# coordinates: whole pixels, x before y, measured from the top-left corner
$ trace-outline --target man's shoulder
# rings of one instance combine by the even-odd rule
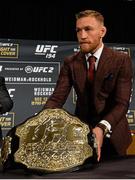
[[[79,52],[77,52],[75,53],[70,55],[66,57],[64,61],[69,63],[77,60],[83,57],[84,56],[83,53]]]
[[[118,49],[115,49],[112,47],[105,46],[104,48],[104,52],[105,52],[111,56],[120,57],[129,57],[129,56],[126,52],[117,50]]]

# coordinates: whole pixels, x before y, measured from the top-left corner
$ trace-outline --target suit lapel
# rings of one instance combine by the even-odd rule
[[[87,66],[85,58],[85,55],[84,54],[80,52],[78,55],[78,56],[74,62],[74,71],[75,69],[74,73],[75,81],[76,82],[78,87],[79,87],[79,88],[82,93],[85,87],[86,78],[87,72]]]
[[[94,86],[95,90],[95,95],[96,93],[100,88],[104,79],[106,73],[107,73],[109,65],[110,57],[110,53],[108,48],[106,47],[104,47],[103,51],[99,60],[98,68],[97,68],[95,80],[95,88]]]
[[[80,91],[83,92],[85,88],[87,76],[87,66],[85,58],[85,55],[83,53],[79,52],[75,58],[74,65],[74,74],[75,82],[77,83],[77,87],[78,85]],[[110,57],[110,50],[106,47],[104,47],[103,51],[100,58],[98,66],[96,73],[94,86],[95,94],[96,95],[101,86],[104,79],[106,73],[107,73],[109,65]]]

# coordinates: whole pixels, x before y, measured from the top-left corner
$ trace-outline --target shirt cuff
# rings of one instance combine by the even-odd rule
[[[104,120],[100,120],[102,121],[98,122],[106,126],[109,132],[113,132],[111,130],[111,125],[108,121]]]

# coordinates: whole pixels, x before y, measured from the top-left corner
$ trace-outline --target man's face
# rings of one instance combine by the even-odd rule
[[[77,20],[76,23],[76,29],[78,41],[79,42],[81,51],[85,53],[94,52],[100,47],[102,43],[102,39],[104,36],[106,32],[106,28],[102,25],[102,23],[97,20],[93,17],[89,17],[91,16],[87,17],[83,17]]]

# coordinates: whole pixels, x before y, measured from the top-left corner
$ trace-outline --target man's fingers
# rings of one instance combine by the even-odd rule
[[[97,161],[99,162],[101,155],[101,147],[98,141],[97,144],[97,156],[98,154]]]

